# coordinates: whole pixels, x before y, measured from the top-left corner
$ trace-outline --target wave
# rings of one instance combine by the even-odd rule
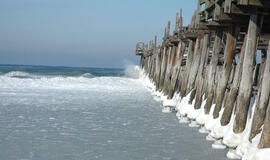
[[[81,76],[87,78],[94,78],[96,76],[94,76],[90,73],[85,73]]]
[[[122,77],[100,77],[88,78],[86,77],[90,75],[84,75],[86,76],[74,77],[42,77],[34,79],[35,78],[21,78],[4,76],[0,76],[0,92],[21,90],[22,91],[28,90],[32,90],[36,92],[40,90],[46,89],[67,90],[71,89],[72,90],[87,90],[96,91],[98,92],[102,90],[110,90],[110,91],[114,90],[118,92],[124,91],[130,89],[129,85],[132,84],[136,83],[140,83],[137,79]]]
[[[139,66],[133,65],[127,65],[125,68],[125,69],[124,73],[125,77],[130,78],[139,79],[140,75],[140,70]]]
[[[38,79],[46,77],[48,78],[59,77],[77,77],[94,78],[95,76],[93,74],[88,71],[83,71],[65,72],[32,72],[14,71],[9,71],[11,72],[3,73],[3,71],[0,75],[1,76],[9,77],[14,78],[18,78],[23,79],[27,78],[34,79]]]
[[[107,76],[108,74],[105,76],[96,76],[88,71],[63,72],[34,72],[12,71],[0,74],[0,90],[4,91],[5,90],[7,91],[11,89],[13,90],[30,89],[38,90],[41,89],[71,89],[78,90],[76,89],[83,90],[113,90],[115,89],[120,90],[124,90],[129,88],[127,86],[133,83],[138,83],[138,71],[139,71],[137,66],[129,66],[125,72],[117,73],[111,73],[112,76]],[[99,73],[101,75],[105,75],[103,74]],[[115,76],[120,75],[121,76]]]
[[[4,76],[18,78],[30,78],[34,76],[30,74],[25,72],[17,71],[11,71],[13,72],[9,72],[5,74],[4,75]]]
[[[127,65],[124,70],[106,69],[94,69],[94,71],[81,69],[81,70],[72,71],[66,70],[68,71],[56,70],[34,70],[24,69],[0,71],[0,76],[3,76],[7,77],[25,79],[23,78],[32,79],[38,79],[46,77],[48,78],[57,77],[81,77],[90,78],[107,76],[108,77],[122,77],[138,79],[139,77],[139,67],[134,65]]]

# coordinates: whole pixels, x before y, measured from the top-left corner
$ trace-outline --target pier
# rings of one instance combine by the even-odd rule
[[[208,138],[213,138],[213,145],[225,146],[229,148],[228,158],[259,159],[257,154],[261,149],[270,148],[270,33],[270,0],[198,0],[198,4],[191,21],[188,26],[183,26],[183,14],[181,9],[176,15],[175,27],[172,31],[170,20],[165,28],[162,44],[158,45],[156,37],[148,43],[138,42],[136,46],[136,55],[141,56],[140,66],[155,85],[157,91],[168,97],[168,100],[173,99],[177,96],[179,97],[178,106],[163,106],[172,108],[175,107],[180,110],[186,104],[192,112],[197,114],[190,115],[189,113],[182,112],[181,117],[187,117],[189,121],[197,123],[201,128],[207,130]],[[187,104],[182,101],[187,100]],[[254,151],[251,156],[251,151]]]

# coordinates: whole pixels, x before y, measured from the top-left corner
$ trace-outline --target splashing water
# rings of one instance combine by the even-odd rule
[[[162,114],[160,104],[154,100],[148,90],[142,85],[145,81],[138,78],[141,73],[138,67],[129,66],[126,70],[104,69],[90,69],[75,76],[74,73],[82,69],[74,68],[57,67],[35,66],[0,66],[0,124],[1,128],[0,133],[0,159],[23,159],[56,160],[77,159],[81,160],[88,159],[113,160],[140,159],[198,159],[205,160],[211,157],[225,157],[222,152],[212,152],[210,144],[206,147],[203,137],[185,127],[179,127],[177,120],[174,116],[167,114]],[[92,75],[95,77],[87,77]]]

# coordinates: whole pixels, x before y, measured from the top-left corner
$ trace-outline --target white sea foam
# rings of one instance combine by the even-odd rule
[[[210,133],[209,132],[204,126],[200,128],[199,131],[201,133],[206,134]]]
[[[241,159],[241,156],[237,155],[235,152],[235,150],[231,149],[227,152],[227,155],[226,153],[227,158],[232,159]]]
[[[140,78],[140,70],[139,66],[135,66],[130,64],[126,66],[125,69],[125,76],[131,78],[135,78],[136,79]]]
[[[1,76],[12,77],[22,77],[35,76],[28,73],[20,71],[12,71],[10,72],[9,72]]]
[[[172,112],[170,107],[164,107],[162,110],[163,113],[171,113]]]
[[[195,121],[191,121],[190,125],[189,123],[189,127],[195,128],[193,127],[199,127],[200,125]]]
[[[180,117],[179,119],[179,123],[189,123],[191,121],[186,117]]]
[[[123,85],[127,85],[127,81],[136,81],[133,79],[124,78],[116,77],[98,77],[90,79],[89,78],[81,77],[44,77],[37,79],[25,79],[10,77],[4,76],[0,76],[0,88],[4,88],[29,89],[116,89],[114,90],[129,89]],[[116,84],[117,85],[112,85],[112,84]]]
[[[95,77],[90,73],[85,73],[80,76],[64,76],[58,75],[52,76],[31,74],[26,72],[17,71],[13,71],[5,74],[0,75],[0,88],[5,89],[17,89],[15,90],[24,89],[70,89],[77,90],[75,89],[85,90],[94,89],[92,90],[99,89],[97,90],[106,89],[110,89],[121,90],[132,89],[124,85],[131,84],[128,82],[140,83],[135,79],[139,73],[139,67],[137,66],[128,67],[134,69],[128,69],[125,71],[126,77]]]
[[[252,152],[249,157],[246,157],[242,159],[245,160],[269,160],[270,154],[270,148],[267,148],[263,149],[258,149],[253,151],[253,155]]]
[[[223,143],[222,145],[222,140],[221,139],[219,140],[214,141],[213,145],[212,143],[212,148],[215,149],[226,149],[226,147]]]
[[[188,102],[190,98],[191,92],[186,96],[181,99],[178,93],[174,95],[173,99],[168,100],[166,96],[161,92],[157,91],[154,83],[150,80],[145,72],[142,72],[141,76],[140,76],[144,84],[152,93],[156,100],[161,102],[164,107],[162,112],[169,112],[171,111],[169,106],[174,107],[177,112],[176,115],[179,120],[179,123],[190,123],[189,126],[194,127],[202,126],[199,130],[200,133],[210,133],[206,136],[206,140],[210,141],[214,141],[211,148],[218,149],[225,149],[226,147],[237,148],[235,149],[229,149],[229,152],[227,152],[227,157],[230,159],[254,160],[268,160],[270,156],[270,149],[258,149],[257,147],[260,141],[261,133],[256,136],[252,141],[251,144],[248,139],[250,134],[252,120],[254,112],[254,101],[255,97],[252,97],[246,128],[243,133],[237,134],[233,133],[233,127],[235,116],[233,112],[229,124],[223,127],[220,122],[224,109],[223,107],[219,114],[219,118],[214,119],[213,114],[215,107],[215,103],[211,107],[210,113],[206,116],[204,108],[207,100],[203,100],[201,107],[198,111],[194,109],[195,99],[190,105]]]
[[[90,73],[85,73],[81,76],[83,77],[90,78],[94,78],[95,76]]]

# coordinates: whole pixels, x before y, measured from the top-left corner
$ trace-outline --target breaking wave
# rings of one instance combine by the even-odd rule
[[[125,77],[137,79],[140,77],[140,70],[139,66],[132,65],[128,65],[128,67],[127,65],[124,72],[125,76]]]
[[[78,77],[93,78],[95,77],[92,73],[83,71],[67,72],[43,72],[31,73],[20,71],[11,71],[7,73],[2,73],[0,76],[2,76],[14,78],[22,78],[20,79],[26,78],[30,78],[35,79],[47,77],[49,78],[56,77]]]
[[[115,72],[115,73],[105,70],[97,72],[86,71],[82,70],[70,72],[60,72],[56,71],[52,72],[30,72],[18,71],[0,72],[0,89],[5,90],[11,90],[9,89],[16,90],[33,89],[37,90],[42,89],[59,89],[90,90],[88,89],[95,90],[113,90],[115,89],[120,90],[127,89],[127,85],[132,81],[137,81],[139,73],[139,68],[136,66],[130,66],[123,72]]]

